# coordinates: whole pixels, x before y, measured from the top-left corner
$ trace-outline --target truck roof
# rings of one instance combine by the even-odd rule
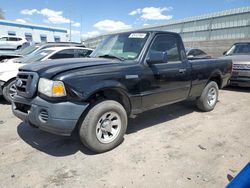
[[[125,33],[123,34],[128,33],[145,33],[160,34],[158,33],[167,34],[172,34],[179,35],[179,33],[172,32],[168,31],[154,30],[146,30],[148,31],[142,30],[137,30],[133,31],[129,31],[125,32],[127,31],[123,32],[114,34],[111,35],[115,35]]]

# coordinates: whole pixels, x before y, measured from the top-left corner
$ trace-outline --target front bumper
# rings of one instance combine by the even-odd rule
[[[232,78],[230,80],[230,85],[233,86],[246,87],[250,87],[250,78],[246,79],[236,78],[238,79]]]
[[[234,71],[231,78],[230,79],[230,85],[233,86],[246,87],[250,87],[250,71]]]
[[[89,104],[87,103],[82,103],[64,102],[54,103],[46,101],[39,97],[32,99],[27,99],[16,95],[12,103],[12,110],[15,116],[26,122],[30,123],[36,126],[40,129],[58,135],[69,136],[75,128],[80,117],[84,111],[85,111]]]

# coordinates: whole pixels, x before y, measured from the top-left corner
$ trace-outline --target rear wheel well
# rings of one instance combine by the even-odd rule
[[[104,100],[113,100],[118,102],[123,106],[129,116],[131,109],[130,101],[127,95],[123,92],[117,89],[102,89],[104,90],[99,90],[99,91],[91,95],[87,100],[91,104],[93,104],[97,102],[97,101]]]
[[[215,75],[213,76],[209,79],[208,83],[212,81],[216,82],[220,90],[222,86],[222,80],[220,75]]]

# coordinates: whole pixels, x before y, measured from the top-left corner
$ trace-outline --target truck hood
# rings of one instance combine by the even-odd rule
[[[250,64],[250,55],[233,55],[231,56],[225,56],[220,58],[223,59],[229,59],[233,61],[233,64]]]
[[[45,61],[28,64],[20,68],[19,71],[37,72],[40,76],[48,78],[52,77],[63,72],[75,69],[84,68],[90,67],[107,65],[120,62],[119,60],[108,59],[100,58],[74,58],[72,59],[62,59]]]

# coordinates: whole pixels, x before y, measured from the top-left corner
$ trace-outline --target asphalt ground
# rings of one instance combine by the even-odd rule
[[[23,123],[12,114],[10,105],[6,104],[3,99],[0,99],[0,187],[83,187],[151,187],[172,187],[215,187],[223,187],[249,162],[250,156],[250,89],[234,88],[230,88],[220,91],[219,101],[213,112],[203,113],[197,110],[195,106],[189,102],[175,104],[162,108],[146,112],[134,119],[129,119],[129,126],[123,142],[120,146],[111,151],[101,154],[95,154],[86,149],[80,142],[76,135],[69,137],[56,136],[42,131]]]

